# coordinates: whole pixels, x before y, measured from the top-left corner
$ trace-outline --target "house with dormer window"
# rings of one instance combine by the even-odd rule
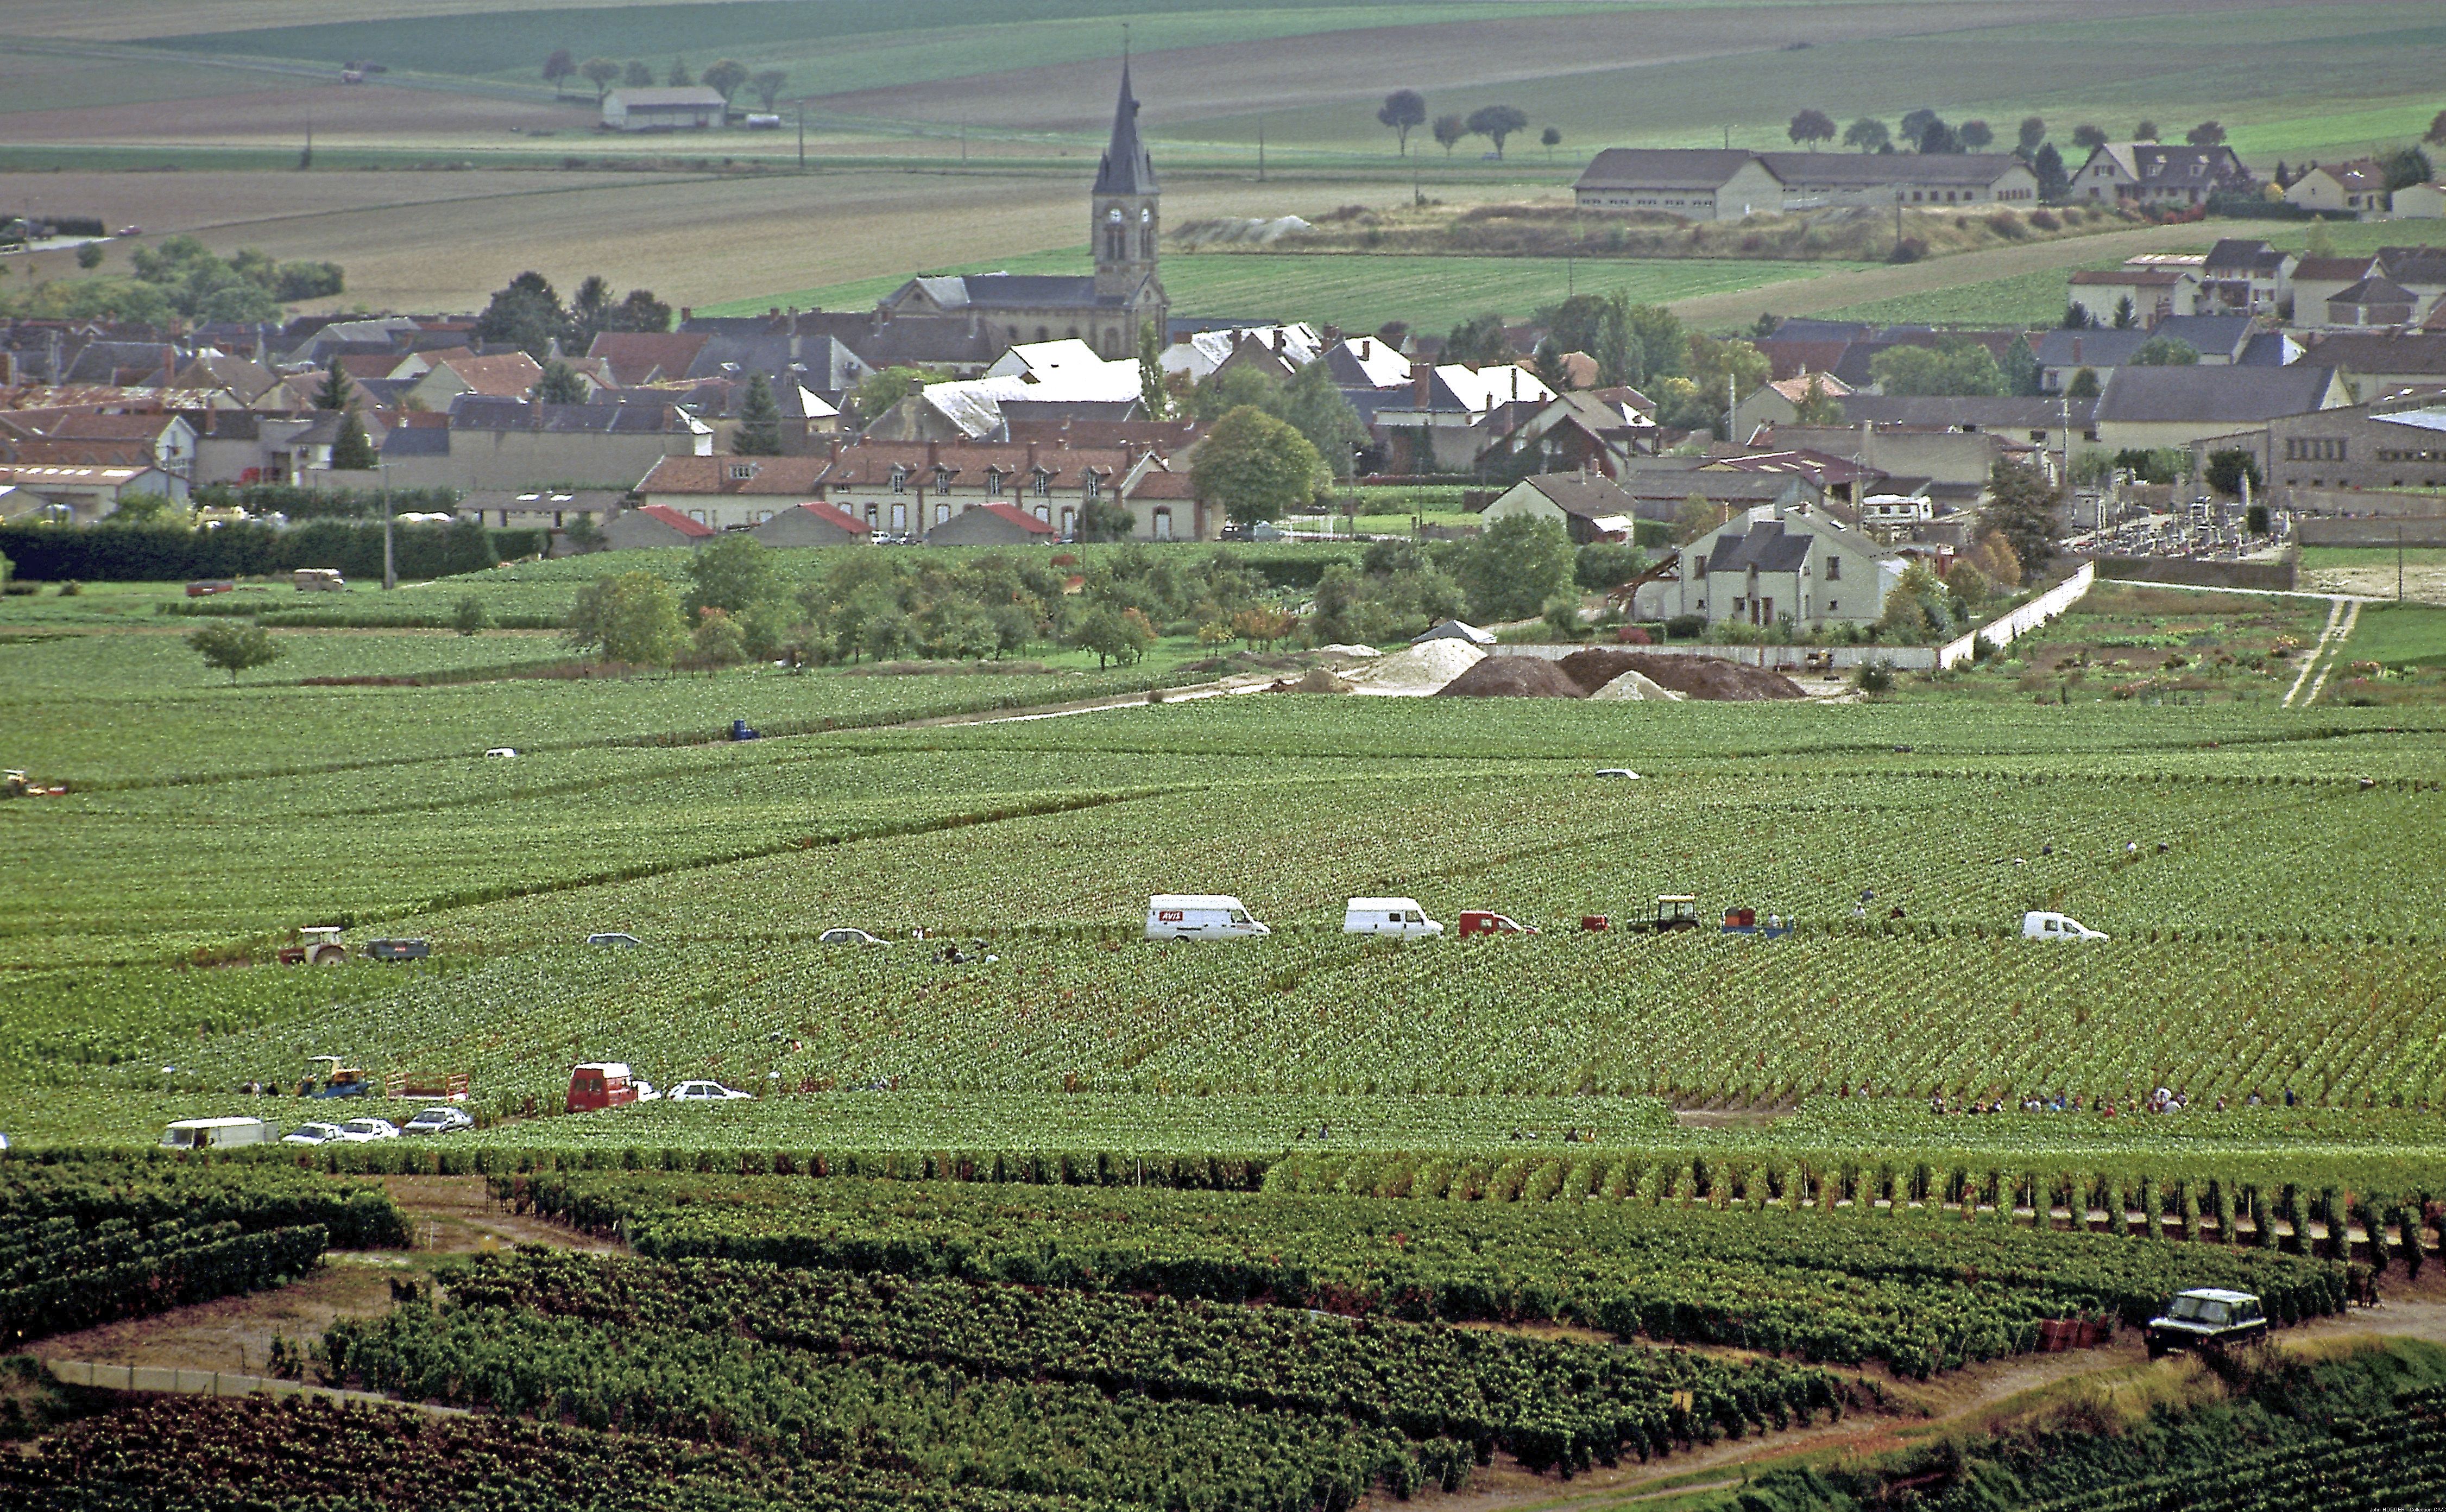
[[[1869,625],[1881,616],[1886,596],[1908,564],[1860,529],[1849,526],[1821,510],[1778,505],[1746,510],[1684,546],[1660,577],[1639,588],[1635,607],[1640,618],[1703,617],[1711,625],[1733,623],[1766,628],[1781,625],[1799,634],[1834,626]]]

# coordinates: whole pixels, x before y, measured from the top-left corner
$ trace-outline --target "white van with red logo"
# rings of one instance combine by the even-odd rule
[[[1266,937],[1271,933],[1268,925],[1254,920],[1239,898],[1224,895],[1155,895],[1150,898],[1144,938],[1151,940],[1234,939]]]

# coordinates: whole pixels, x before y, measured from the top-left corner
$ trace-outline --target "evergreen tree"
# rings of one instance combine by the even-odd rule
[[[758,372],[751,375],[741,406],[739,427],[732,439],[731,450],[736,455],[760,456],[777,456],[781,454],[781,413],[766,375]]]
[[[2008,348],[2002,364],[2007,382],[2013,394],[2022,397],[2040,396],[2043,391],[2042,371],[2026,334],[2018,334]]]
[[[2035,467],[2000,459],[1990,468],[1989,501],[1981,513],[1982,532],[1992,531],[2003,535],[2017,562],[2026,569],[2041,565],[2055,555],[2056,523],[2053,512],[2060,501],[2059,491]]]
[[[568,363],[556,358],[547,362],[534,392],[536,402],[561,404],[576,404],[586,402],[588,390],[584,380]]]
[[[338,357],[334,356],[329,364],[324,381],[317,390],[313,402],[316,409],[339,411],[351,408],[355,401],[353,385],[340,364]]]
[[[1145,420],[1156,420],[1168,419],[1170,410],[1170,397],[1164,385],[1165,376],[1160,364],[1162,342],[1155,322],[1140,322],[1138,336],[1138,358],[1140,369],[1140,401]]]
[[[330,454],[330,465],[334,471],[367,471],[378,466],[378,457],[361,420],[355,398],[351,396],[342,415]]]

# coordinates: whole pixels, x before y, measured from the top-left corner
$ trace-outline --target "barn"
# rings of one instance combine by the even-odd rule
[[[602,102],[602,125],[607,129],[634,132],[713,128],[724,124],[727,106],[721,93],[706,85],[673,87],[645,87],[610,90]]]

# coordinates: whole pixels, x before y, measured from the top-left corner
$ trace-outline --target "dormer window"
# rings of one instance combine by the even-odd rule
[[[907,473],[905,469],[895,466],[891,473],[890,481],[891,493],[901,494],[906,492],[906,484]]]
[[[986,492],[990,496],[1001,496],[1004,492],[1004,476],[999,470],[989,470],[986,476]]]
[[[1033,475],[1033,491],[1036,495],[1041,497],[1049,495],[1050,476],[1048,472],[1040,469]]]
[[[729,476],[733,481],[743,481],[752,479],[756,472],[755,464],[748,462],[735,462],[730,465]]]
[[[1086,475],[1084,481],[1084,497],[1089,501],[1099,500],[1101,494],[1101,478],[1095,474],[1091,472]]]

